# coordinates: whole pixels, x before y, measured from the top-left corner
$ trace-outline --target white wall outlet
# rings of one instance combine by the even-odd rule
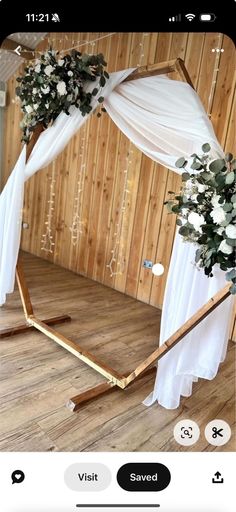
[[[143,262],[143,267],[146,268],[147,268],[151,269],[153,265],[153,262],[150,260],[145,259]]]

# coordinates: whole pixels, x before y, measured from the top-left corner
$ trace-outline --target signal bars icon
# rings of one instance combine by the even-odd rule
[[[174,16],[173,16],[169,18],[169,22],[172,22],[181,21],[181,14],[179,14]]]

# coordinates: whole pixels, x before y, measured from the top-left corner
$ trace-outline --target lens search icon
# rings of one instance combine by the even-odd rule
[[[16,470],[14,471],[13,472],[11,476],[12,481],[12,485],[13,484],[17,483],[18,484],[23,482],[25,478],[25,475],[23,471],[21,470]]]

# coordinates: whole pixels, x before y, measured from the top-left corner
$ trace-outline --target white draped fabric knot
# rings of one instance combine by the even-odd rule
[[[181,156],[189,157],[193,153],[198,153],[205,142],[211,143],[212,157],[222,156],[223,152],[215,136],[212,126],[196,93],[188,84],[170,79],[164,76],[155,76],[121,83],[134,69],[130,69],[111,74],[103,91],[104,105],[108,113],[116,124],[139,149],[153,160],[177,172],[175,161]],[[223,303],[166,355],[159,362],[155,387],[153,393],[146,399],[145,404],[150,405],[156,400],[166,408],[177,408],[181,395],[187,396],[191,395],[192,384],[199,376],[210,380],[216,375],[219,364],[225,356],[233,301],[231,296]],[[78,109],[72,107],[70,117],[63,113],[59,115],[54,124],[41,134],[27,163],[25,146],[0,197],[0,305],[5,302],[7,293],[11,293],[14,289],[15,269],[19,250],[23,201],[24,182],[40,169],[48,165],[64,148],[70,139],[86,120],[88,116],[83,117]],[[180,235],[176,237],[169,270],[162,313],[160,345],[216,292],[224,286],[224,273],[217,268],[213,278],[208,278],[193,266],[195,247],[190,244],[182,243]],[[93,111],[97,105],[97,96],[93,100]],[[93,82],[89,87],[95,87]]]

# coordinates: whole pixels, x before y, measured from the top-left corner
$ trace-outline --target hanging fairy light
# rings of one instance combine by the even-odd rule
[[[84,223],[81,218],[82,210],[82,200],[84,187],[85,173],[85,125],[84,125],[82,138],[82,142],[81,151],[79,155],[80,159],[79,171],[77,184],[75,198],[74,197],[73,216],[72,225],[70,226],[71,236],[71,241],[73,246],[77,245],[79,241],[80,235],[83,234],[83,229]]]
[[[122,195],[121,206],[119,213],[119,218],[117,224],[116,222],[114,237],[114,243],[113,247],[111,251],[111,257],[109,263],[105,266],[110,269],[110,277],[121,274],[123,273],[125,268],[124,247],[123,235],[124,217],[126,212],[127,206],[127,197],[130,192],[128,185],[128,173],[130,164],[132,163],[131,156],[133,154],[133,150],[131,148],[131,143],[130,143],[128,152],[126,158],[126,163],[125,168],[123,172],[124,178],[124,182]]]
[[[73,218],[72,223],[70,227],[71,235],[71,241],[73,246],[76,246],[78,244],[80,237],[83,233],[84,226],[84,222],[82,219],[82,204],[84,187],[85,175],[85,166],[86,168],[85,159],[86,155],[85,148],[85,144],[86,128],[84,123],[81,141],[82,143],[80,152],[79,156],[80,158],[78,177],[76,191],[74,199],[73,212]],[[96,43],[96,39],[92,41],[87,41],[84,43],[90,45],[91,49],[90,54],[94,54],[94,48]]]
[[[88,45],[88,44],[93,46],[99,41],[106,38],[109,38],[116,34],[116,32],[111,33],[100,36],[99,37],[95,39],[90,41],[88,40],[72,40],[71,45],[72,43],[72,47],[63,49],[60,49],[59,53],[62,54],[82,47]],[[59,39],[58,37],[51,37],[46,36],[40,40],[40,44],[41,42],[46,41],[47,42],[49,46],[53,46],[58,43],[62,43],[63,39]],[[30,50],[31,54],[35,55],[35,59],[30,59],[31,61],[36,60],[36,56],[41,54],[45,52],[36,49],[34,50]],[[23,58],[23,54],[29,52],[29,50],[23,49],[21,51],[21,55]],[[66,34],[64,38],[64,40],[68,40],[68,36]]]
[[[118,222],[116,223],[114,237],[114,243],[111,252],[111,258],[106,266],[110,271],[110,277],[123,274],[125,267],[125,244],[124,239],[127,239],[126,233],[127,227],[127,223],[126,219],[127,215],[127,197],[130,193],[129,186],[129,178],[128,180],[129,169],[132,163],[132,157],[133,153],[132,144],[130,141],[128,152],[126,158],[126,162],[124,172],[123,170],[124,178],[123,191],[122,196]],[[150,33],[143,33],[141,41],[139,44],[140,48],[139,57],[137,67],[141,67],[144,56],[144,47],[145,39]]]
[[[54,246],[55,246],[52,228],[53,217],[55,198],[55,185],[56,181],[55,162],[53,162],[52,167],[52,173],[50,178],[48,179],[51,181],[50,186],[50,191],[48,203],[48,211],[46,215],[46,219],[47,219],[45,222],[46,230],[42,237],[41,244],[42,242],[41,250],[46,252],[49,253],[53,253],[54,251]]]

